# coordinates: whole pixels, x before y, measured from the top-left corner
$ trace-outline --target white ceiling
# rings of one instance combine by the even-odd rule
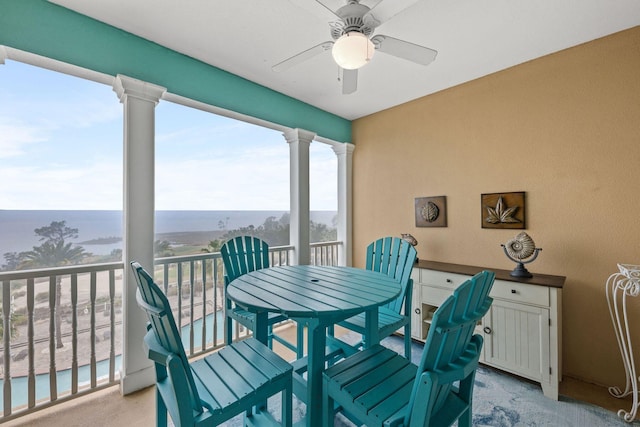
[[[275,64],[317,44],[330,39],[327,12],[313,0],[122,0],[50,0],[55,3],[144,38],[348,119],[355,119],[539,57],[629,28],[640,25],[640,0],[382,0],[386,2],[408,1],[413,4],[377,28],[374,34],[384,34],[438,50],[438,56],[432,64],[424,66],[378,52],[369,64],[359,70],[358,91],[349,95],[342,95],[338,80],[339,70],[328,51],[278,74],[270,69]],[[322,0],[326,3],[339,5],[346,0]],[[373,5],[380,0],[362,0],[362,4]]]

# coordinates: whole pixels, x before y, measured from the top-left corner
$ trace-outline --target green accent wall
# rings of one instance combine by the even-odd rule
[[[0,44],[110,75],[122,74],[167,88],[169,92],[219,107],[292,128],[300,128],[314,132],[320,136],[341,142],[351,142],[351,122],[345,119],[245,79],[85,16],[43,0],[0,0]]]

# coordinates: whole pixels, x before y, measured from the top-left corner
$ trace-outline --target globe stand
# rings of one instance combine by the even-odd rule
[[[509,255],[506,248],[504,244],[501,244],[506,256],[512,261],[517,263],[516,267],[510,272],[510,276],[514,277],[523,278],[530,278],[534,276],[524,267],[524,265],[532,262],[536,259],[539,253],[543,249],[539,248],[535,248],[533,255],[526,261],[521,259],[516,259]]]
[[[606,282],[606,297],[613,326],[624,366],[626,379],[624,388],[617,386],[608,387],[609,393],[616,398],[624,398],[630,396],[633,403],[629,411],[622,409],[618,410],[617,415],[621,418],[630,423],[634,421],[640,405],[639,401],[640,393],[632,343],[632,333],[633,319],[630,323],[627,314],[627,298],[637,298],[640,293],[640,265],[618,264],[619,272],[611,275]]]

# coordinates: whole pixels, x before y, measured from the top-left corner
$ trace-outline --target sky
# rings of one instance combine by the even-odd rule
[[[123,108],[111,86],[8,60],[0,68],[0,209],[15,210],[122,210],[122,196]],[[156,210],[289,210],[289,146],[280,132],[161,100],[156,108]],[[310,164],[311,210],[337,210],[337,175],[336,156],[330,146],[313,141],[310,150]]]

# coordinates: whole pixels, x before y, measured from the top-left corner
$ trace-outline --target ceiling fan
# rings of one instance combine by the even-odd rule
[[[376,50],[390,55],[408,60],[421,65],[428,65],[434,60],[437,54],[435,50],[385,35],[372,35],[377,27],[419,0],[347,0],[346,4],[336,8],[336,0],[290,0],[294,3],[313,12],[334,20],[329,22],[331,36],[333,40],[323,42],[291,57],[273,66],[274,71],[279,72],[290,68],[328,50],[332,50],[333,58],[342,70],[342,94],[350,94],[356,91],[357,85],[358,68],[367,64],[372,58]],[[329,3],[334,3],[332,8]]]

